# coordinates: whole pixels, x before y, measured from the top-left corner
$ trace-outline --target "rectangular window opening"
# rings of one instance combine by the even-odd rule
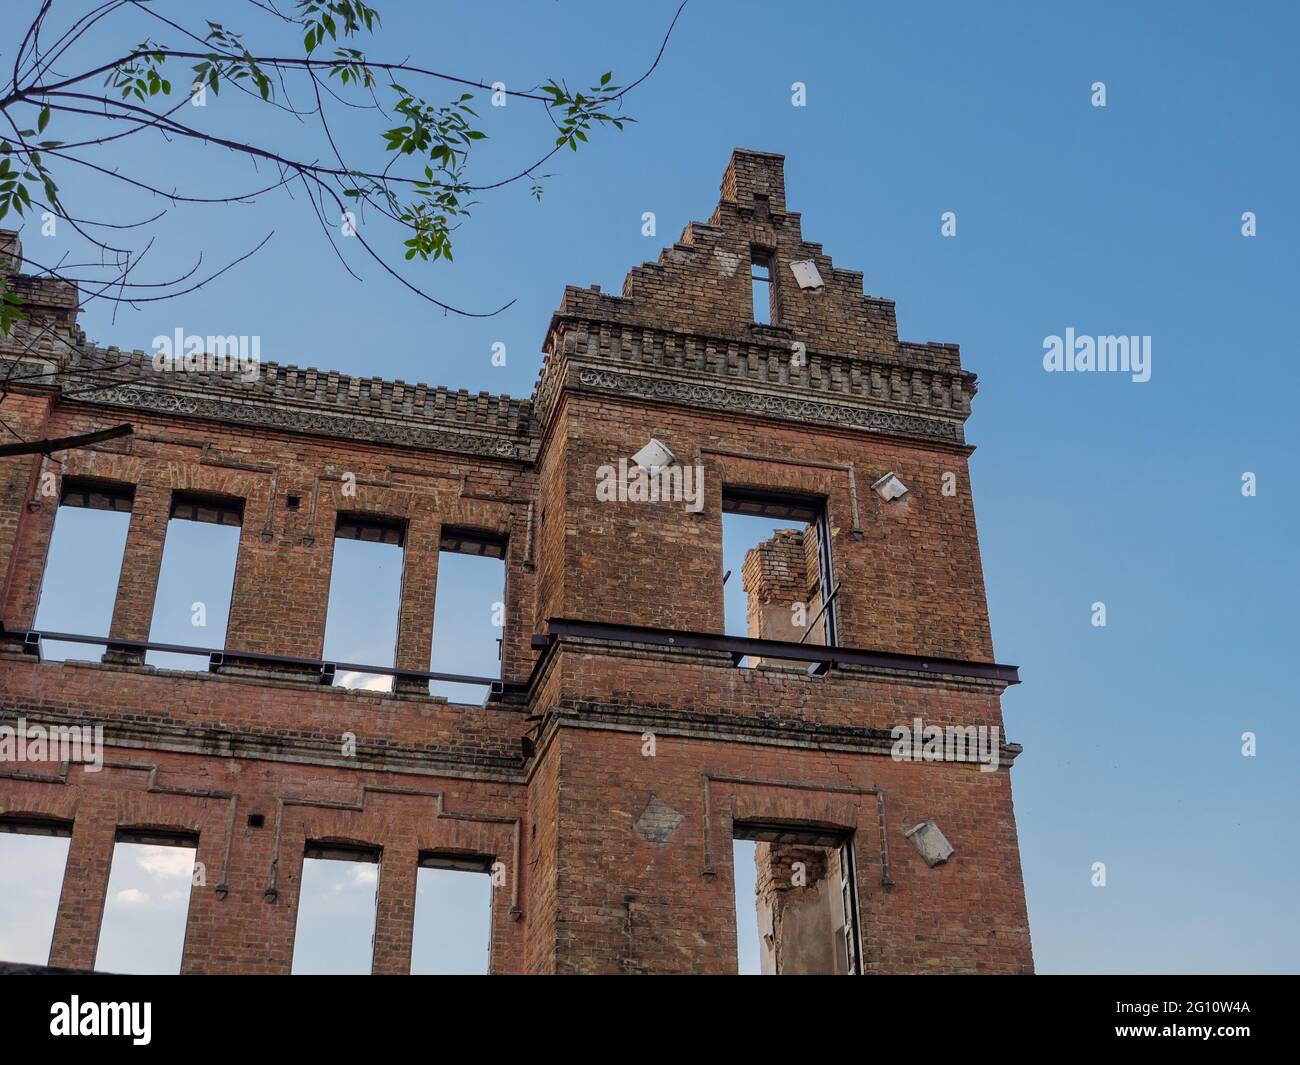
[[[501,675],[501,652],[505,620],[506,538],[485,531],[443,528],[440,542],[430,671],[496,678]],[[489,689],[483,686],[434,681],[430,685],[430,694],[447,697],[451,702],[482,704]]]
[[[777,309],[774,263],[774,256],[769,250],[754,248],[751,252],[751,289],[753,312],[753,321],[758,324],[769,325],[777,321]]]
[[[325,660],[362,665],[391,666],[395,663],[406,525],[402,520],[367,515],[340,514],[337,519],[324,645]],[[337,686],[383,692],[392,691],[392,676],[340,669],[334,679]]]
[[[220,650],[224,648],[244,511],[243,499],[176,491],[172,499],[151,624],[149,641]],[[162,668],[196,670],[206,669],[206,656],[152,650],[146,653],[145,663]]]
[[[416,975],[482,975],[488,973],[490,964],[492,898],[491,857],[426,852],[421,854],[418,869],[410,972]]]
[[[34,624],[35,630],[107,637],[113,615],[134,495],[134,487],[110,482],[68,477],[64,478],[43,574]],[[100,661],[104,646],[42,639],[42,656],[48,660]]]
[[[379,883],[381,849],[348,843],[308,842],[304,852],[291,972],[295,974],[324,975],[362,975],[371,973],[373,965],[373,942]]]
[[[195,874],[197,835],[164,830],[124,828],[117,830],[95,965],[96,970],[113,973],[164,975],[180,974],[191,889]]]
[[[863,972],[858,895],[852,836],[841,831],[806,826],[735,824],[733,853],[739,974],[745,975],[854,975]]]
[[[723,522],[724,628],[726,635],[831,646],[836,644],[830,541],[825,500],[738,489],[724,489],[722,502]],[[750,656],[741,663],[748,668],[763,664],[763,660]],[[793,660],[773,659],[771,665],[797,665]]]
[[[11,818],[0,818],[0,961],[44,965],[48,963],[72,831],[71,822]]]

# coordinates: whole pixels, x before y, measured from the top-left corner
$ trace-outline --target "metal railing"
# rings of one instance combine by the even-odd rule
[[[28,629],[7,629],[0,629],[0,637],[21,639],[24,652],[40,658],[42,641],[85,644],[117,650],[142,652],[153,651],[208,657],[208,670],[215,673],[229,660],[302,668],[319,672],[320,684],[331,685],[338,671],[392,676],[396,678],[487,686],[497,695],[510,686],[500,678],[407,669],[385,666],[232,650],[217,650],[187,645]]]

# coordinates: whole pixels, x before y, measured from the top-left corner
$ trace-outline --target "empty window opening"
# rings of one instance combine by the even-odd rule
[[[243,500],[178,492],[174,494],[165,539],[149,639],[154,642],[220,649],[224,648],[243,518]],[[206,661],[196,656],[163,651],[148,651],[145,663],[164,668],[193,670],[206,668]]]
[[[733,843],[733,859],[736,919],[738,975],[761,975],[763,971],[760,955],[761,937],[758,924],[756,842],[737,838]]]
[[[775,283],[774,258],[771,252],[761,249],[753,249],[751,256],[751,288],[754,322],[765,325],[774,324],[777,319],[776,287]]]
[[[355,664],[390,666],[395,662],[405,535],[405,522],[365,515],[339,515],[336,530],[324,645],[325,660]],[[337,686],[378,691],[391,691],[393,677],[340,669],[334,678]]]
[[[36,820],[30,821],[0,818],[0,961],[44,965],[48,962],[66,864],[72,827],[70,823]]]
[[[291,973],[296,974],[331,975],[368,974],[372,972],[374,935],[381,853],[380,849],[346,844],[312,842],[307,844],[302,870]]]
[[[737,922],[738,970],[741,974],[786,975],[846,975],[862,973],[861,946],[856,875],[851,836],[839,831],[797,826],[736,823],[733,851]]]
[[[444,529],[440,543],[430,671],[497,678],[501,671],[501,651],[505,619],[505,539],[489,533],[470,530]],[[430,692],[454,702],[481,704],[489,689],[479,686],[431,681]]]
[[[835,608],[830,568],[830,536],[823,501],[731,490],[723,493],[723,572],[732,574],[724,585],[724,630],[727,635],[821,645],[835,645]],[[751,655],[742,664],[751,667],[763,662]],[[772,665],[799,665],[793,660],[774,659]]]
[[[75,633],[90,636],[107,636],[111,625],[133,500],[132,487],[71,478],[64,479],[42,580],[34,626],[39,631]],[[42,640],[42,655],[49,660],[101,660],[104,646]]]
[[[119,829],[116,837],[95,965],[96,969],[112,973],[167,975],[180,973],[191,888],[196,875],[197,835],[138,829]]]
[[[482,975],[488,973],[490,964],[492,895],[491,858],[426,853],[421,855],[417,877],[416,896],[410,972],[417,975]]]

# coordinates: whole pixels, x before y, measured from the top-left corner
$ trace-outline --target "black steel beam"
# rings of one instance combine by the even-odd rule
[[[812,662],[814,674],[823,673],[835,665],[856,665],[998,680],[1010,685],[1020,683],[1018,667],[996,663],[886,652],[839,646],[812,645],[792,642],[565,619],[548,619],[548,635],[533,638],[533,649],[544,650],[558,637],[574,637],[723,652],[729,653],[736,663],[743,657]]]
[[[521,690],[526,686],[497,678],[404,669],[394,667],[342,662],[232,650],[215,650],[211,648],[80,634],[31,630],[0,629],[0,636],[22,639],[26,653],[38,654],[41,640],[96,645],[138,651],[156,651],[208,657],[211,671],[221,665],[226,657],[274,665],[294,666],[321,670],[323,677],[339,670],[415,679],[486,686],[499,693],[505,690]]]

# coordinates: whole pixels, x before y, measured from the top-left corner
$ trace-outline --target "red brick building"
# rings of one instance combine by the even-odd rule
[[[0,821],[10,829],[71,835],[49,964],[93,967],[114,840],[176,836],[194,844],[208,880],[190,894],[183,972],[288,973],[292,959],[301,867],[313,848],[363,848],[380,862],[372,970],[408,971],[416,873],[422,861],[493,865],[491,968],[498,973],[734,973],[737,955],[732,839],[758,840],[759,920],[768,971],[1029,972],[1033,967],[1008,769],[1019,748],[1002,740],[1000,697],[1016,670],[994,663],[963,432],[976,384],[953,345],[899,341],[892,301],[863,295],[862,274],[835,266],[787,207],[781,156],[735,151],[713,216],[628,275],[621,295],[568,287],[546,333],[543,365],[532,399],[521,400],[266,363],[253,383],[224,372],[157,373],[146,354],[93,347],[76,326],[77,292],[47,280],[15,278],[29,309],[2,351],[33,374],[14,374],[0,414],[24,440],[64,438],[131,422],[133,433],[44,456],[0,457],[0,571],[3,575],[0,724],[104,725],[105,765],[0,763]],[[166,527],[179,504],[241,524],[226,642],[204,673],[143,666]],[[45,662],[33,623],[58,506],[130,507],[129,528],[110,628],[102,662]],[[368,525],[395,531],[404,553],[396,657],[389,694],[331,687],[322,652],[334,538]],[[448,549],[500,552],[507,572],[500,682],[483,705],[456,705],[427,694],[439,555]],[[702,470],[701,504],[601,497],[598,478],[654,440],[671,450],[676,476]],[[787,518],[793,529],[756,546],[744,563],[750,638],[724,636],[722,520],[732,512]],[[897,756],[897,729],[917,724],[992,738],[996,764]],[[875,487],[889,473],[908,490],[896,499]]]

